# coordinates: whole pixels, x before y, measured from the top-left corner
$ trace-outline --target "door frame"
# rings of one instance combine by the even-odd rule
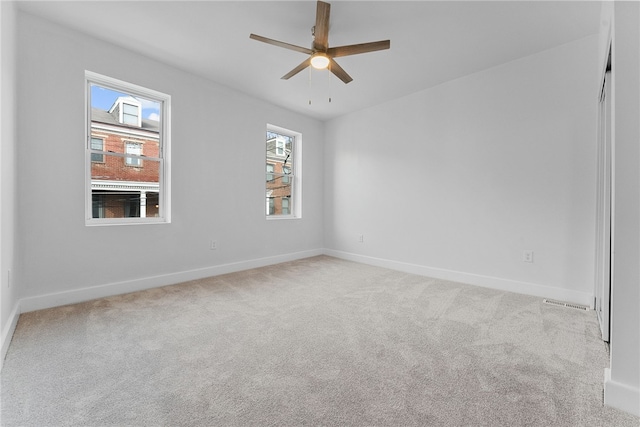
[[[613,112],[612,108],[613,102],[611,59],[611,43],[608,44],[607,60],[601,82],[601,89],[598,106],[597,164],[596,211],[596,254],[594,285],[595,300],[594,304],[600,327],[603,341],[610,342],[610,309],[613,257],[613,239],[614,175]]]

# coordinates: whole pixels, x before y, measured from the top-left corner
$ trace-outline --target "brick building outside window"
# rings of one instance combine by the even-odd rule
[[[91,154],[91,186],[92,218],[140,218],[157,217],[159,213],[159,181],[160,175],[159,148],[159,121],[142,118],[142,106],[139,100],[130,96],[121,96],[116,99],[112,107],[107,111],[95,107],[91,108],[91,149],[103,152]]]

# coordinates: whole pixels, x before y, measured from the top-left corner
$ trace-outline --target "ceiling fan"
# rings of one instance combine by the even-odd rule
[[[334,58],[388,49],[390,48],[390,40],[372,42],[334,47],[329,47],[328,40],[330,9],[330,4],[322,1],[317,1],[316,20],[315,26],[312,29],[312,34],[314,38],[311,49],[279,41],[254,34],[250,34],[250,38],[258,41],[296,51],[310,55],[307,59],[281,78],[286,80],[292,77],[309,66],[319,69],[329,68],[330,71],[346,84],[353,80],[345,70],[337,64]]]

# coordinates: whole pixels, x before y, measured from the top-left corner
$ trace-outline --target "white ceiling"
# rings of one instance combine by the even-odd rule
[[[329,45],[334,46],[390,39],[392,49],[336,59],[355,80],[346,85],[326,71],[304,71],[287,81],[279,78],[305,59],[305,55],[248,39],[251,33],[306,47],[312,43],[311,29],[315,21],[316,1],[42,1],[19,2],[20,9],[116,44],[289,109],[323,120],[393,99],[596,33],[599,28],[600,2],[594,1],[408,1],[344,1],[332,0]]]

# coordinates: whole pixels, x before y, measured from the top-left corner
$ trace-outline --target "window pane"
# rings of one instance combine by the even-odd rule
[[[92,218],[105,218],[105,201],[104,194],[94,193],[92,195],[92,213],[93,211]]]
[[[145,158],[144,167],[134,170],[132,168],[125,166],[125,160],[131,160],[136,161],[141,159],[136,159],[126,158],[122,155],[108,154],[103,154],[104,160],[103,164],[91,164],[92,180],[111,181],[121,181],[130,186],[148,182],[159,183],[160,163],[159,159],[149,159]]]
[[[136,156],[142,155],[142,145],[135,143],[125,143],[125,151],[127,154],[138,155]],[[125,163],[130,166],[141,166],[142,163],[140,158],[125,157]]]
[[[145,196],[145,192],[125,191],[96,190],[92,195],[93,209],[93,218],[137,218],[141,217],[143,202]]]
[[[124,109],[123,110],[124,114],[127,114],[137,116],[138,114],[138,107],[136,106],[124,103],[123,104]]]
[[[163,134],[161,123],[169,123],[170,96],[86,71],[88,90],[88,117],[90,126],[89,145],[85,148],[102,153],[89,153],[91,174],[87,190],[90,200],[88,218],[135,218],[162,217],[169,220],[169,206],[163,204],[166,199],[163,180],[169,176],[168,163],[163,160],[169,153],[168,135]]]
[[[103,150],[103,140],[100,138],[91,138],[91,148],[95,150]]]
[[[274,215],[275,211],[275,202],[273,198],[271,197],[267,197],[267,215]]]
[[[291,203],[294,165],[294,158],[293,153],[295,138],[289,135],[285,135],[271,130],[267,130],[266,135],[266,153],[267,163],[266,186],[266,194],[270,204],[267,209],[267,215],[291,215],[292,211]]]
[[[272,164],[267,164],[266,167],[267,174],[266,175],[266,181],[268,182],[273,181],[274,177],[273,173],[274,171],[274,165]]]
[[[91,138],[91,149],[94,150],[98,150],[103,151],[104,149],[104,143],[103,139],[99,138]],[[91,161],[94,162],[102,162],[104,161],[104,157],[102,154],[92,153],[91,154]]]
[[[266,195],[270,204],[267,215],[277,215],[288,214],[291,212],[283,212],[282,200],[290,199],[292,189],[291,184],[282,183],[282,176],[275,176],[273,180],[267,183]],[[287,203],[287,209],[290,207]]]
[[[145,159],[144,167],[137,169],[126,166],[122,155],[104,154],[104,163],[92,163],[91,171],[92,217],[99,218],[159,217],[159,184],[161,160]]]
[[[124,193],[120,196],[123,202],[124,212],[124,217],[130,218],[131,217],[140,217],[140,213],[141,195],[134,193]]]
[[[134,125],[134,126],[138,124],[138,120],[137,116],[130,115],[125,113],[124,115],[123,113],[123,122],[126,124],[130,125]]]
[[[271,158],[276,159],[280,162],[291,166],[293,161],[292,152],[294,138],[287,135],[282,135],[271,131],[267,131],[267,158]]]

